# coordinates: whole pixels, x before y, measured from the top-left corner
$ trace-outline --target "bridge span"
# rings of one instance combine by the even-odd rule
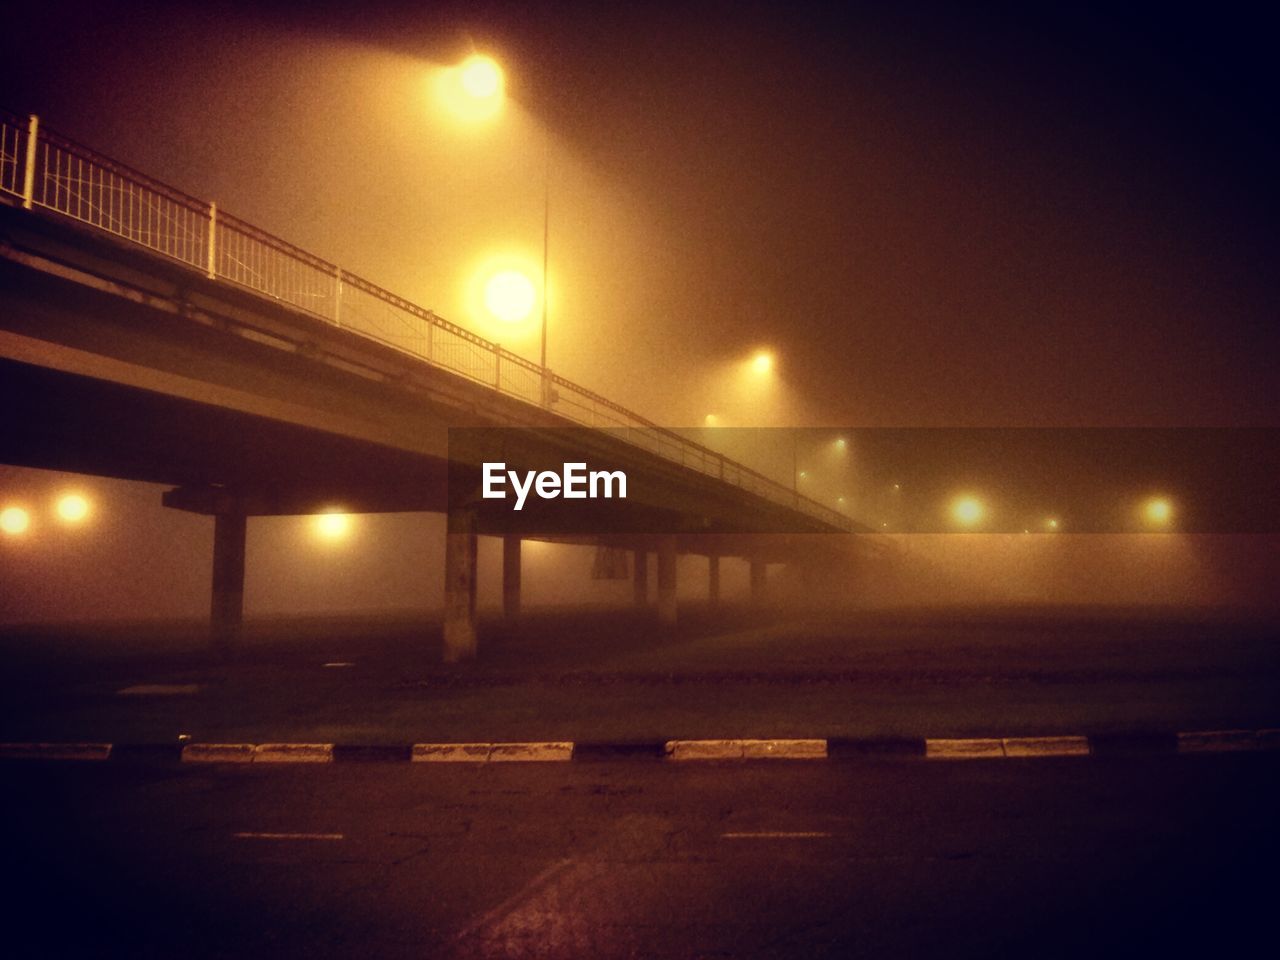
[[[689,552],[709,557],[712,600],[717,598],[719,557],[736,555],[750,561],[753,596],[762,597],[766,563],[827,562],[878,549],[873,538],[816,536],[859,530],[847,517],[673,430],[669,430],[312,254],[41,126],[37,119],[0,114],[0,378],[6,410],[0,457],[6,463],[167,484],[164,505],[212,516],[215,529],[210,628],[218,643],[232,643],[242,621],[246,526],[248,517],[314,513],[338,505],[346,512],[435,511],[450,514],[445,553],[445,658],[458,661],[476,655],[476,537],[483,534],[503,537],[504,612],[514,616],[520,606],[520,543],[528,537],[633,550],[637,602],[646,602],[649,553],[657,553],[658,617],[666,624],[676,620],[676,556]],[[485,510],[475,494],[478,464],[458,455],[457,429],[521,428],[517,445],[528,460],[581,460],[626,470],[632,480],[627,500],[610,502],[611,522],[597,529],[567,528],[540,515]]]

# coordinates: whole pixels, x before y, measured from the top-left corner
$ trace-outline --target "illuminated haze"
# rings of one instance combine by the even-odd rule
[[[475,271],[488,255],[541,266],[544,184],[550,199],[550,367],[664,424],[697,426],[712,412],[734,425],[922,426],[1277,425],[1273,364],[1276,351],[1274,77],[1264,71],[1260,29],[1109,15],[1091,11],[969,19],[942,6],[927,16],[875,11],[850,16],[722,6],[553,17],[538,7],[319,6],[302,18],[272,6],[44,4],[12,12],[0,45],[2,106],[38,113],[49,126],[193,194],[536,360],[537,322],[501,325],[476,308]],[[303,528],[298,520],[251,521],[248,611],[320,607],[328,582],[347,584],[341,606],[393,608],[414,582],[438,592],[438,518],[372,517],[380,548],[306,578],[267,559]],[[98,495],[119,500],[94,518],[117,551],[84,558],[103,570],[157,536],[184,572],[173,606],[194,615],[207,605],[208,520],[159,510],[158,489],[104,481]],[[466,127],[445,119],[430,94],[433,74],[478,48],[505,67],[507,104],[495,122]],[[6,620],[60,609],[128,612],[128,589],[88,575],[68,607],[16,600],[75,566],[71,553],[47,570],[3,543],[7,571],[27,585],[7,599]],[[761,348],[776,355],[772,393],[742,378],[740,368]],[[5,490],[61,484],[63,478],[0,467]]]

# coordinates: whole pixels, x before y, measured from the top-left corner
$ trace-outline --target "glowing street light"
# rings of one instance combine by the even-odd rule
[[[484,284],[484,301],[486,309],[495,317],[504,323],[515,324],[527,320],[532,313],[537,299],[537,291],[533,281],[524,273],[518,270],[508,269],[493,274]]]
[[[981,501],[972,496],[966,495],[955,498],[951,506],[951,515],[955,522],[961,526],[968,528],[972,528],[981,522],[985,514],[985,509]]]
[[[484,55],[476,54],[464,61],[459,68],[459,81],[464,91],[470,96],[479,101],[486,101],[502,95],[504,84],[503,71],[493,59]]]
[[[30,526],[30,516],[25,509],[15,506],[10,506],[0,511],[0,531],[7,535],[16,536],[24,534]]]
[[[1160,527],[1167,525],[1172,518],[1173,512],[1172,503],[1165,497],[1154,497],[1147,500],[1142,506],[1142,515],[1145,522],[1150,526]]]
[[[1060,527],[1060,523],[1058,519],[1054,517],[1046,518],[1045,525],[1046,529],[1054,532],[1058,531]]]
[[[78,524],[86,519],[90,511],[89,501],[83,496],[77,493],[67,493],[60,497],[55,504],[55,511],[60,520],[69,524]]]
[[[334,541],[343,539],[350,534],[352,523],[352,517],[348,514],[336,511],[330,511],[316,515],[313,519],[313,527],[317,535],[323,539]]]
[[[774,363],[774,358],[772,354],[766,351],[759,351],[753,358],[751,362],[752,370],[756,373],[762,375],[768,374],[773,371]]]
[[[459,119],[467,123],[480,122],[495,116],[503,106],[505,81],[502,68],[490,57],[476,53],[453,68],[444,71],[440,74],[437,90],[440,99],[446,108]]]

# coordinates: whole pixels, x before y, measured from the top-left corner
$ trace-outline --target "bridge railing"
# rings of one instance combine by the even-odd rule
[[[702,445],[655,424],[625,408],[335,265],[218,209],[215,204],[194,198],[43,127],[35,116],[24,119],[0,111],[0,190],[21,199],[23,207],[48,209],[203,272],[209,278],[235,284],[327,322],[351,330],[424,361],[585,426],[618,429],[630,442],[683,466],[805,513],[837,527],[850,528],[848,517]]]

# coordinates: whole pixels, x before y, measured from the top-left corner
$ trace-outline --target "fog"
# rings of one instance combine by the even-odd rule
[[[1102,27],[1064,15],[942,14],[922,19],[890,8],[852,12],[647,7],[559,19],[520,9],[375,4],[298,13],[233,3],[155,5],[54,2],[21,8],[0,44],[0,81],[9,109],[39,113],[50,126],[529,356],[536,356],[537,323],[497,326],[474,307],[474,272],[490,255],[541,262],[544,195],[549,199],[550,363],[555,370],[669,425],[700,425],[709,412],[741,425],[1110,425],[1274,423],[1274,231],[1274,146],[1257,124],[1272,99],[1245,56],[1225,55],[1251,39],[1169,19],[1219,56],[1216,73],[1188,65],[1178,46],[1153,44],[1144,17],[1117,17]],[[432,78],[474,48],[490,51],[506,66],[508,102],[492,124],[458,125],[432,101]],[[724,374],[760,348],[773,349],[787,396],[729,390]]]
[[[876,537],[893,548],[885,557],[823,568],[770,566],[770,597],[793,614],[847,608],[908,608],[967,605],[1068,606],[1128,606],[1274,612],[1280,605],[1273,586],[1280,571],[1280,537],[1273,535],[1071,534],[913,534]],[[208,617],[213,519],[160,507],[160,486],[6,467],[0,473],[4,504],[21,504],[33,517],[26,535],[0,537],[0,622],[126,621]],[[247,617],[354,614],[436,616],[442,604],[443,514],[355,515],[346,537],[329,541],[317,533],[312,517],[251,517],[248,529],[245,611]],[[633,599],[631,578],[593,579],[595,548],[526,540],[522,554],[524,606],[629,606]],[[480,537],[478,604],[482,610],[497,611],[501,602],[501,540]],[[682,601],[705,602],[709,585],[706,557],[680,556],[678,594]],[[745,603],[748,596],[747,563],[736,558],[721,559],[721,592],[725,603]],[[92,502],[90,517],[73,529],[55,519],[52,507],[60,493],[77,490]],[[649,590],[657,591],[651,557]]]
[[[899,514],[886,476],[870,494],[858,462],[831,464],[829,446],[776,442],[758,449],[707,426],[1262,426],[1275,424],[1276,284],[1274,85],[1263,33],[1166,14],[1160,38],[1142,14],[1009,11],[790,10],[782,7],[638,6],[557,19],[525,6],[322,5],[303,13],[275,5],[51,2],[13,10],[0,42],[1,104],[259,227],[535,360],[538,322],[500,323],[477,304],[476,277],[494,259],[547,268],[549,366],[660,424],[681,428],[875,528],[891,531]],[[1190,536],[920,536],[895,538],[896,563],[847,573],[824,594],[869,603],[1217,604],[1266,602],[1271,540]],[[0,467],[3,502],[29,504],[31,532],[0,539],[0,618],[21,620],[207,615],[212,520],[161,509],[159,487]],[[359,516],[346,540],[323,543],[303,518],[253,518],[248,526],[247,615],[438,609],[443,519],[437,515]],[[630,583],[591,579],[592,549],[532,543],[525,552],[525,604],[629,603]],[[494,123],[459,124],[434,100],[434,79],[474,49],[489,52],[505,66],[507,101]],[[87,490],[96,510],[74,531],[48,519],[48,502],[63,485]],[[480,555],[480,604],[496,603],[497,547],[484,540]],[[681,558],[682,594],[705,595],[705,561]],[[725,596],[745,593],[742,565],[725,562]],[[768,380],[743,375],[761,351],[771,358]]]

